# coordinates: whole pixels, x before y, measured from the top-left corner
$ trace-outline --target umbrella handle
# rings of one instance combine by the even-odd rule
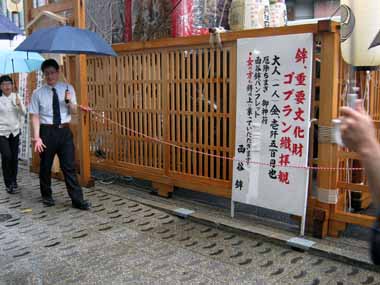
[[[65,102],[67,105],[70,101],[70,100],[66,98],[67,91],[68,93],[69,91],[68,84],[65,91]]]

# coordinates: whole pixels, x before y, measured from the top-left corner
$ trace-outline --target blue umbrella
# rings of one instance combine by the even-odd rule
[[[83,54],[106,55],[115,56],[117,55],[108,43],[96,33],[85,29],[81,29],[69,26],[61,26],[49,28],[41,29],[33,33],[24,40],[16,49],[16,51],[29,51],[43,53],[76,54]]]
[[[22,34],[22,31],[6,17],[4,15],[0,14],[0,40],[5,40],[3,39],[11,40],[18,34]]]
[[[7,74],[25,72],[31,72],[39,69],[44,59],[40,54],[36,53],[28,53],[20,51],[0,51],[0,74]]]

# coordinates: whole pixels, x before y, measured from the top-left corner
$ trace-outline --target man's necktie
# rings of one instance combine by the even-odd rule
[[[61,121],[60,106],[57,92],[55,88],[52,88],[53,94],[53,124],[56,125],[60,125],[61,123]]]

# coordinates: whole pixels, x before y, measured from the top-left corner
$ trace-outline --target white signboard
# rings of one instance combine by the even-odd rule
[[[313,48],[313,34],[299,34],[281,36],[244,39],[238,40],[237,51],[237,103],[235,159],[234,163],[232,200],[274,210],[305,217],[308,185],[308,172],[307,168],[311,96]]]

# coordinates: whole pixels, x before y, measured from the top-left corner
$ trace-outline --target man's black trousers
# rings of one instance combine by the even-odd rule
[[[78,181],[75,166],[75,151],[72,132],[68,126],[60,128],[52,125],[41,125],[40,130],[40,136],[46,147],[40,155],[41,160],[40,163],[40,188],[42,197],[47,198],[52,198],[51,179],[51,170],[55,155],[58,155],[61,169],[63,173],[68,193],[74,203],[79,203],[83,202],[83,193]]]

